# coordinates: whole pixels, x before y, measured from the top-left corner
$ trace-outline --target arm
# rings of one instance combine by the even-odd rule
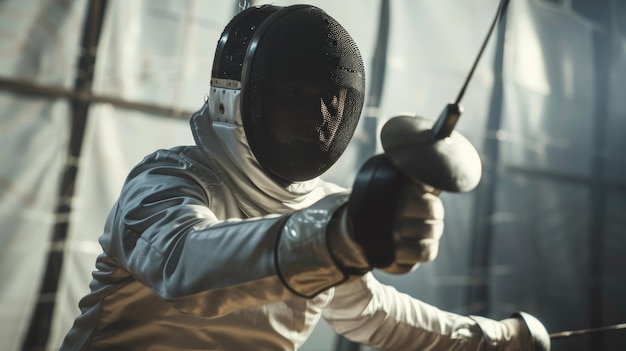
[[[546,349],[533,346],[534,340],[523,320],[518,318],[511,318],[499,321],[473,316],[464,316],[444,311],[411,297],[377,281],[372,274],[369,273],[362,278],[336,287],[333,298],[322,314],[335,331],[354,341],[386,350],[433,350],[496,351],[549,350],[549,343]]]
[[[203,166],[171,152],[159,151],[133,170],[125,184],[117,206],[109,217],[101,243],[106,253],[114,259],[118,265],[165,300],[184,312],[210,317],[222,315],[239,309],[300,296],[312,296],[345,279],[328,252],[325,231],[334,209],[346,201],[347,194],[329,196],[309,208],[285,215],[242,220],[219,220],[210,207],[219,208],[221,199],[212,197],[213,184],[218,184],[208,169],[198,168]]]
[[[481,350],[482,344],[480,329],[472,319],[442,311],[396,290],[392,287],[380,284],[370,272],[362,278],[336,287],[332,301],[324,311],[323,316],[336,331],[354,341],[387,350],[418,350],[437,345],[434,349],[457,350]]]

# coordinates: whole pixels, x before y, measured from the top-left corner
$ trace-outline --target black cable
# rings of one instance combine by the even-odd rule
[[[502,0],[499,5],[495,16],[492,23],[479,52],[467,77],[455,101],[455,105],[459,105],[469,83],[478,64],[482,55],[491,36],[497,22],[502,13],[503,13],[507,10],[509,0]]]

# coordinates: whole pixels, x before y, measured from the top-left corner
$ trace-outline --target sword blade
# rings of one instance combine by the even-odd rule
[[[568,331],[553,333],[549,335],[552,340],[556,339],[584,335],[595,333],[615,330],[626,329],[626,323],[622,323],[603,327],[591,328],[578,330]]]

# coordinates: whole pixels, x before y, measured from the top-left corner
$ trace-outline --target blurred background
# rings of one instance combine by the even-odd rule
[[[456,127],[477,147],[483,162],[483,177],[479,186],[469,193],[442,195],[446,210],[446,227],[438,258],[408,275],[393,276],[375,272],[379,279],[415,297],[449,311],[501,319],[520,309],[537,316],[551,332],[602,326],[626,322],[626,112],[626,0],[512,0],[498,24],[463,98],[464,113]],[[131,166],[156,149],[193,144],[187,117],[202,105],[207,94],[214,49],[223,27],[242,7],[267,3],[286,5],[303,1],[175,0],[1,0],[0,5],[0,349],[5,350],[56,350],[79,312],[77,302],[86,292],[100,247],[97,241],[107,215]],[[409,113],[434,119],[457,96],[485,37],[500,1],[496,0],[308,0],[341,22],[359,45],[367,68],[368,95],[363,115],[350,148],[324,178],[349,188],[360,165],[370,156],[380,152],[379,128],[392,116]],[[626,332],[616,331],[553,341],[553,350],[626,350]],[[341,339],[322,321],[301,350],[370,350]]]

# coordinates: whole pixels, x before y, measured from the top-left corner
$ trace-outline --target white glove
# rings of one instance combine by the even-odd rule
[[[390,266],[382,268],[385,272],[397,274],[413,271],[421,262],[433,261],[437,256],[439,248],[439,241],[443,233],[444,223],[444,207],[439,197],[432,192],[427,192],[423,186],[407,181],[402,188],[398,199],[397,210],[393,231],[393,240],[395,248],[395,260]]]
[[[510,318],[499,321],[492,320],[487,318],[475,316],[470,316],[480,327],[484,337],[486,351],[550,351],[550,338],[548,333],[542,323],[530,314],[522,312],[517,312]]]

